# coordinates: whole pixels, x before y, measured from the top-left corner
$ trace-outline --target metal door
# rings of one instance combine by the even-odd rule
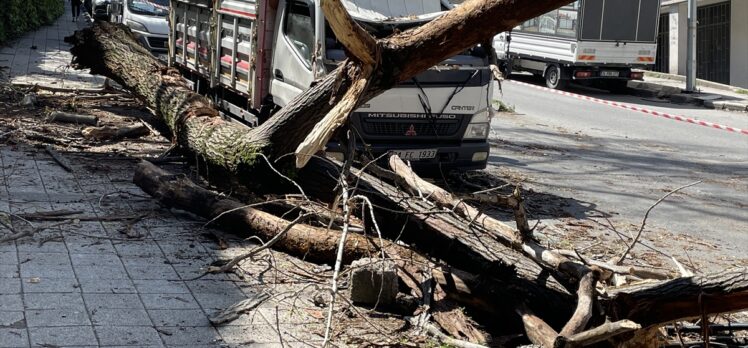
[[[669,14],[664,14],[660,16],[658,29],[657,42],[656,62],[653,68],[654,71],[669,73],[669,56],[670,40],[669,35],[670,31]]]
[[[698,8],[697,13],[698,24],[697,29],[697,78],[726,84],[730,83],[730,1],[712,5],[704,6]]]

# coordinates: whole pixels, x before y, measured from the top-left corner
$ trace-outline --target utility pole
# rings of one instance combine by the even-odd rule
[[[697,0],[688,0],[688,16],[687,21],[688,21],[687,44],[687,62],[686,90],[689,92],[696,92],[696,71],[697,67],[696,54],[697,18]]]

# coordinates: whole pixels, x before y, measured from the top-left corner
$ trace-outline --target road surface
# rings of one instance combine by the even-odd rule
[[[503,83],[503,95],[496,93],[496,98],[515,108],[515,114],[502,114],[492,121],[492,151],[488,169],[517,177],[534,190],[565,198],[561,215],[583,219],[604,220],[630,234],[636,232],[647,209],[662,196],[673,189],[700,180],[704,182],[674,194],[654,209],[648,217],[646,233],[670,232],[676,235],[691,237],[717,245],[720,253],[741,261],[748,258],[748,135],[678,121],[555,93],[539,88],[543,82],[530,76],[521,76]],[[737,128],[748,129],[748,114],[710,110],[690,105],[676,105],[630,95],[616,95],[598,90],[572,87],[569,92],[647,109],[685,116]]]

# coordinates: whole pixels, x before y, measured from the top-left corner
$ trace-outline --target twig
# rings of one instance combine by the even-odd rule
[[[263,205],[267,204],[271,204],[277,202],[285,202],[288,200],[282,199],[277,199],[261,202],[255,203],[242,206],[230,209],[222,212],[205,223],[202,227],[204,228],[206,227],[220,218],[225,215],[236,211]]]
[[[64,169],[68,172],[73,172],[73,169],[61,155],[49,145],[45,146],[45,151],[51,156],[53,160],[57,163]]]
[[[465,341],[453,338],[443,333],[437,328],[433,325],[427,322],[421,323],[414,317],[408,317],[407,319],[412,325],[421,327],[425,329],[428,333],[436,337],[440,341],[445,344],[448,345],[461,348],[488,348],[486,346]]]
[[[677,268],[681,277],[692,277],[694,274],[690,271],[685,268],[675,257],[671,257],[672,262],[673,261]]]
[[[679,187],[669,192],[662,197],[653,204],[649,208],[646,212],[641,225],[638,231],[636,236],[632,242],[627,248],[624,253],[620,256],[616,263],[618,265],[620,265],[628,254],[638,242],[641,236],[645,226],[649,214],[654,208],[668,197],[673,194],[681,190],[698,184],[702,182],[702,180],[698,180],[698,181]]]
[[[235,257],[221,267],[210,267],[205,273],[193,278],[187,279],[187,281],[191,281],[199,279],[209,274],[230,272],[237,264],[246,259],[255,255],[264,250],[268,249],[285,236],[292,227],[313,215],[314,214],[308,213],[299,216],[285,227],[284,230],[277,234],[270,240],[260,246],[253,249],[248,252]]]
[[[9,235],[0,238],[0,243],[12,241],[25,237],[30,237],[34,235],[34,234],[43,230],[58,227],[58,226],[72,222],[72,220],[67,220],[59,222],[43,226],[36,227],[29,231],[25,231],[19,232]]]
[[[72,215],[79,214],[83,213],[83,211],[75,210],[71,210],[61,209],[63,210],[45,211],[37,212],[25,214],[20,214],[19,216],[32,220],[35,219],[41,220],[52,217],[52,218]]]
[[[301,186],[293,180],[279,172],[272,164],[269,160],[264,154],[260,153],[259,155],[264,159],[270,168],[272,170],[278,175],[280,176],[291,183],[298,189],[305,200],[309,200]]]
[[[339,181],[342,186],[342,202],[344,214],[343,228],[338,246],[335,265],[332,279],[331,292],[331,300],[329,304],[324,336],[322,347],[326,347],[330,341],[330,337],[334,307],[338,288],[338,284],[337,281],[339,276],[342,263],[344,248],[347,235],[349,231],[350,208],[349,205],[349,194],[347,184],[345,180],[345,174],[341,173],[340,181]]]
[[[28,215],[20,215],[31,220],[37,220],[54,221],[67,220],[90,221],[112,221],[131,220],[142,219],[150,214],[132,215],[124,215],[96,216],[91,215],[77,216],[47,216],[30,214]]]

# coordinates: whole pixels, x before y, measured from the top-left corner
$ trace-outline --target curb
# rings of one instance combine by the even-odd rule
[[[748,112],[748,104],[739,103],[727,101],[705,101],[704,106],[708,108],[720,110],[736,111],[741,112]]]
[[[728,85],[723,84],[711,81],[700,79],[696,79],[696,86],[699,87],[699,86],[712,88],[726,91],[735,92],[744,88]],[[659,78],[677,81],[682,82],[686,82],[686,77],[681,75],[677,75],[659,72],[643,71],[646,76],[654,78]]]
[[[661,85],[656,83],[640,81],[635,81],[633,80],[628,82],[628,88],[635,90],[639,93],[644,94],[648,96],[654,96],[662,98],[668,98],[672,95],[680,94],[683,92],[681,88],[677,87]]]
[[[695,95],[686,93],[680,88],[671,86],[666,86],[651,82],[637,81],[629,81],[628,88],[635,92],[636,95],[643,97],[650,97],[665,98],[669,99],[671,103],[680,104],[691,104],[702,105],[707,108],[712,109],[731,111],[744,112],[748,111],[748,99],[744,102],[738,102],[726,100],[704,100],[699,98]]]

